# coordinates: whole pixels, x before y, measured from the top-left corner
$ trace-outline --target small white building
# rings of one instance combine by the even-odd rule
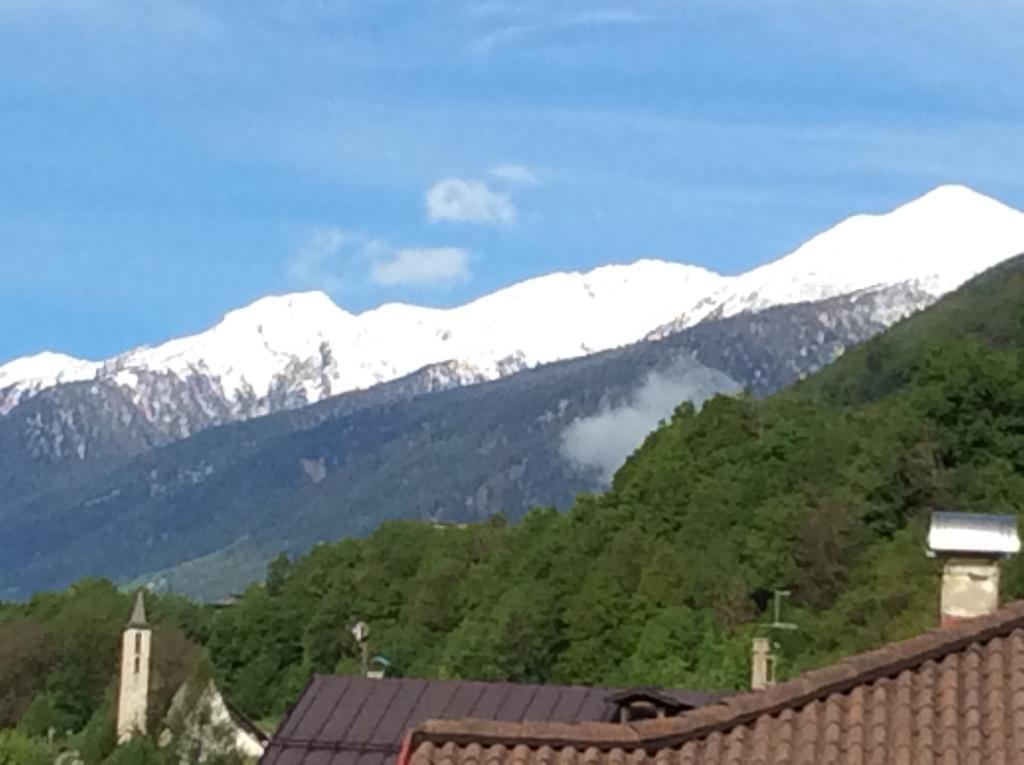
[[[227,754],[234,751],[248,758],[257,759],[263,755],[267,737],[250,721],[227,702],[212,680],[205,683],[186,683],[176,692],[166,719],[167,726],[161,734],[160,743],[162,747],[175,746],[183,763],[204,763],[211,756]]]
[[[181,763],[202,763],[211,757],[236,751],[248,758],[257,759],[262,756],[267,738],[256,726],[227,702],[212,679],[186,681],[176,692],[162,726],[158,742],[161,747],[174,747],[179,753]],[[150,670],[152,651],[152,632],[146,620],[144,596],[141,590],[136,597],[131,617],[123,632],[116,727],[118,744],[123,744],[138,735],[146,735],[150,700]]]

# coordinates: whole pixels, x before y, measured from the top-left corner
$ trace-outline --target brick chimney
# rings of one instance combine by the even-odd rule
[[[943,560],[943,569],[940,602],[940,624],[944,626],[994,612],[999,606],[999,587],[1000,561],[1020,551],[1021,545],[1015,516],[944,512],[934,512],[928,536],[928,555]]]

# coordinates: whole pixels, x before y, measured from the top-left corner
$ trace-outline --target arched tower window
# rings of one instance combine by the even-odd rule
[[[140,671],[140,658],[137,654],[134,659],[134,674],[138,674]]]
[[[140,654],[141,652],[142,636],[141,632],[136,632],[135,637],[135,651],[136,655]]]

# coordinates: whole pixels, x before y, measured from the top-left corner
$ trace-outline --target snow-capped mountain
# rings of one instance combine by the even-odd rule
[[[1024,214],[963,186],[943,186],[884,215],[854,215],[778,260],[738,276],[725,276],[688,265],[650,260],[599,268],[588,273],[557,273],[525,281],[450,310],[391,304],[356,315],[341,309],[321,291],[270,297],[229,313],[208,332],[134,350],[97,364],[51,353],[17,360],[0,367],[0,416],[34,393],[65,382],[94,379],[127,387],[144,417],[182,436],[207,425],[299,406],[347,391],[367,388],[435,364],[448,386],[502,377],[537,364],[577,357],[685,329],[705,319],[902,285],[888,300],[874,303],[885,326],[920,308],[991,266],[1024,250]]]
[[[136,391],[141,407],[156,409],[149,394],[153,375],[171,375],[195,388],[200,380],[213,396],[197,395],[193,403],[211,412],[226,407],[230,418],[244,418],[308,403],[351,390],[364,389],[443,362],[447,380],[466,383],[501,377],[540,363],[581,356],[631,342],[678,315],[680,306],[690,306],[727,283],[725,278],[705,270],[680,264],[646,260],[632,264],[603,267],[587,273],[557,273],[523,282],[448,311],[392,303],[356,316],[343,310],[321,291],[269,297],[230,313],[211,330],[153,347],[140,348],[100,363],[67,360],[74,377],[47,359],[36,368],[32,357],[0,367],[0,414],[7,412],[25,396],[72,378],[110,380]]]
[[[876,304],[880,321],[885,327],[920,309],[989,268],[1024,251],[1024,213],[963,186],[942,186],[888,213],[877,215],[856,215],[819,234],[782,258],[730,279],[719,292],[706,298],[712,309],[685,312],[647,335],[660,338],[702,320],[761,310],[772,306],[814,301],[888,287],[902,287]],[[903,293],[906,302],[894,296]]]
[[[433,365],[410,376],[297,409],[208,429],[194,437],[169,439],[163,429],[140,418],[124,387],[103,381],[61,385],[32,397],[0,422],[0,534],[11,554],[0,557],[0,597],[20,598],[40,588],[60,587],[85,573],[168,584],[176,590],[214,599],[261,577],[268,559],[283,549],[298,553],[316,541],[363,533],[383,520],[401,517],[458,522],[485,519],[499,510],[514,519],[532,507],[568,507],[579,492],[601,490],[606,472],[643,440],[643,429],[670,415],[678,402],[744,387],[764,396],[818,370],[885,328],[874,317],[909,297],[905,287],[893,287],[707,321],[663,339],[552,364],[478,385],[453,385],[454,364]]]
[[[942,186],[884,215],[856,215],[819,234],[785,257],[737,277],[723,295],[716,312],[726,316],[781,304],[818,300],[867,288],[911,282],[937,297],[946,294],[988,268],[1024,251],[1024,213],[961,185]]]
[[[16,405],[21,399],[58,384],[93,379],[101,367],[99,363],[82,360],[64,354],[44,352],[32,356],[16,359],[0,367],[0,415],[4,414]]]
[[[101,373],[135,389],[139,371],[170,372],[184,379],[197,375],[217,380],[238,416],[249,416],[280,407],[316,401],[345,391],[367,388],[439,362],[456,361],[467,382],[503,376],[540,363],[579,356],[635,341],[651,328],[675,316],[680,304],[686,305],[719,288],[725,279],[704,269],[656,261],[640,261],[629,266],[607,266],[585,274],[558,273],[517,284],[460,307],[444,310],[390,303],[357,316],[342,310],[320,291],[265,298],[229,314],[210,331],[155,347],[135,350],[104,363]]]

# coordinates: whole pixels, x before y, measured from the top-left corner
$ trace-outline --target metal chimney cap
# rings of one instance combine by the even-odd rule
[[[1019,552],[1021,548],[1017,517],[1013,515],[999,515],[956,512],[933,512],[928,537],[928,547],[932,554],[968,554],[998,557],[1005,557]]]

